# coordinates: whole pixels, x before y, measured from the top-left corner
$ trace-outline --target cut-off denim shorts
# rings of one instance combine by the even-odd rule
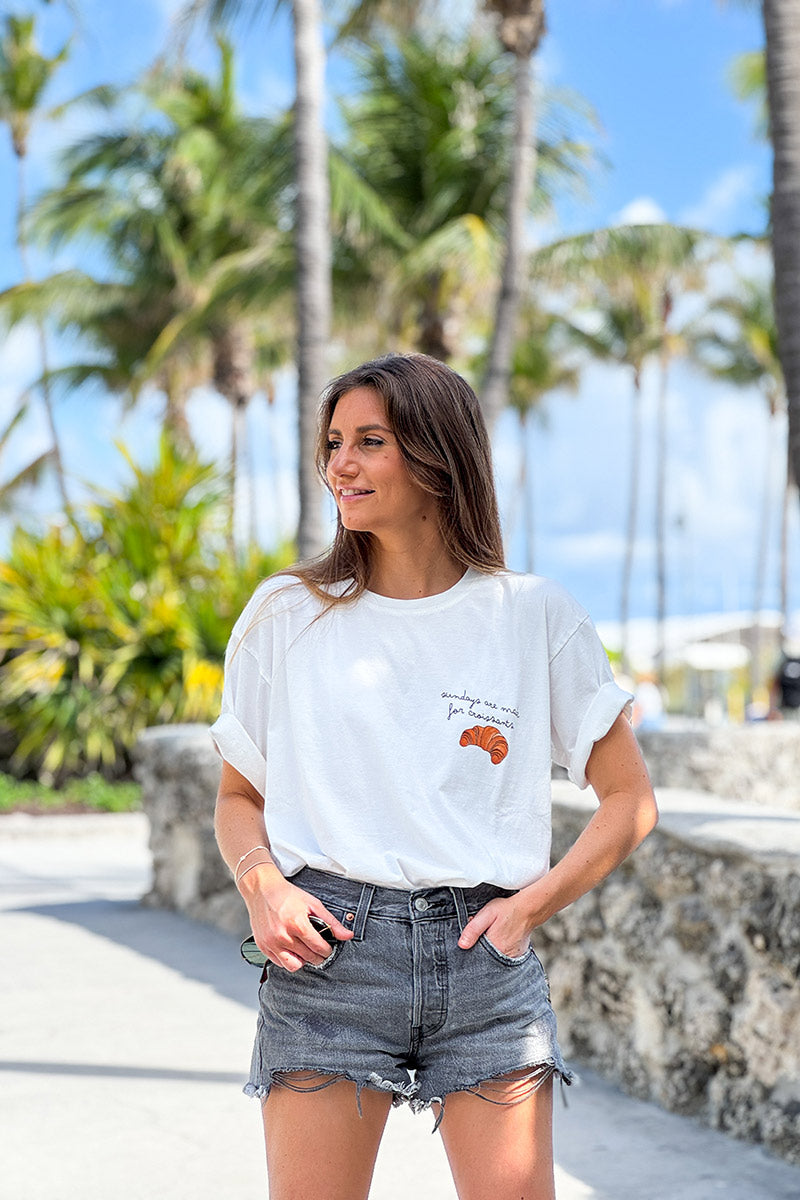
[[[273,1084],[311,1092],[343,1079],[354,1081],[359,1104],[363,1087],[391,1093],[395,1104],[406,1102],[417,1112],[439,1102],[438,1127],[448,1092],[469,1091],[495,1103],[516,1103],[553,1075],[570,1084],[572,1076],[562,1061],[545,972],[532,946],[518,959],[504,955],[483,935],[469,951],[456,945],[462,928],[473,914],[492,898],[514,894],[489,884],[467,889],[447,886],[405,891],[360,883],[306,867],[290,881],[315,896],[355,935],[351,940],[338,941],[325,961],[292,972],[268,963],[259,990],[259,1017],[247,1094],[265,1099]],[[511,1073],[520,1084],[512,1101],[499,1089],[493,1101],[491,1082]]]

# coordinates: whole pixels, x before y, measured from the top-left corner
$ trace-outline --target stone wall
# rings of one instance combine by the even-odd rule
[[[603,884],[539,930],[534,941],[548,971],[566,1057],[592,1066],[630,1092],[744,1138],[761,1141],[796,1164],[800,1158],[800,814],[714,798],[708,794],[664,788],[657,791],[662,814],[657,831]],[[212,816],[221,765],[205,726],[178,726],[146,731],[137,745],[137,776],[143,784],[143,804],[150,821],[155,885],[146,901],[172,908],[241,936],[248,933],[246,910],[216,849]],[[588,820],[595,806],[591,795],[557,779],[554,783],[554,859],[560,858]]]
[[[591,1066],[632,1093],[746,1139],[758,1141],[797,1164],[800,1159],[800,815],[721,801],[702,793],[659,791],[661,819],[657,830],[607,881],[546,924],[533,939],[547,969],[564,1053]],[[554,783],[554,860],[562,857],[593,812],[592,798],[566,783]]]
[[[697,722],[691,725],[638,731],[637,735],[655,787],[690,788],[725,797],[800,811],[800,721],[772,721],[714,727]]]
[[[249,933],[246,908],[216,847],[213,822],[215,799],[219,783],[221,764],[206,724],[166,726],[148,729],[138,739],[135,754],[135,774],[143,789],[143,806],[150,822],[150,845],[153,858],[153,886],[144,903],[180,911],[196,919],[210,923],[242,937]]]

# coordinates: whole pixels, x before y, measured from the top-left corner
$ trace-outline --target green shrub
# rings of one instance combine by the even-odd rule
[[[71,780],[61,789],[55,789],[31,780],[19,780],[4,774],[0,774],[0,813],[22,811],[47,813],[70,812],[79,809],[101,812],[126,812],[138,810],[141,806],[141,786],[133,782],[110,782],[97,773],[92,773],[84,778]]]
[[[73,528],[52,526],[43,535],[17,528],[7,560],[0,564],[0,690],[4,699],[0,725],[0,743],[14,746],[8,765],[13,773],[55,783],[96,769],[113,778],[129,770],[129,753],[141,729],[159,723],[212,720],[219,708],[224,650],[234,620],[259,580],[289,562],[289,549],[275,556],[252,549],[241,563],[232,561],[225,544],[226,497],[219,474],[192,453],[181,453],[164,437],[155,467],[146,472],[128,460],[134,479],[122,495],[100,494],[78,517]]]

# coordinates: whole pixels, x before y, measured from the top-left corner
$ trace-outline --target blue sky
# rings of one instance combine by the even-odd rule
[[[559,0],[548,5],[549,28],[538,66],[548,85],[574,89],[593,105],[602,128],[597,142],[609,165],[593,177],[588,198],[563,204],[555,219],[536,230],[539,239],[627,220],[667,219],[724,234],[762,230],[771,165],[769,151],[753,137],[754,113],[734,98],[727,77],[734,56],[762,45],[759,9],[709,0]],[[757,521],[769,439],[763,399],[756,393],[732,392],[677,365],[670,383],[670,612],[744,610],[751,604]],[[617,610],[624,523],[630,380],[621,372],[595,366],[586,369],[578,396],[554,396],[548,406],[548,427],[533,430],[536,569],[561,579],[599,620],[613,618]],[[50,98],[53,104],[100,82],[130,83],[165,46],[176,0],[141,0],[136,6],[81,0],[82,27],[74,32],[71,58],[59,75]],[[122,464],[110,446],[119,435],[142,460],[152,454],[157,429],[158,401],[152,397],[124,421],[114,400],[85,392],[62,401],[57,415],[73,479],[115,485],[125,476]],[[255,492],[262,536],[291,526],[293,517],[291,380],[285,379],[271,414],[258,400],[251,405],[249,442],[256,450]],[[251,112],[275,113],[291,100],[291,50],[284,17],[236,33],[242,103]],[[652,434],[655,376],[645,378],[644,493],[634,583],[633,611],[644,617],[653,611]],[[41,125],[32,135],[29,175],[32,191],[52,178],[54,157],[61,146],[91,129],[96,117],[77,111],[65,122]],[[34,337],[23,331],[8,338],[0,353],[0,417],[37,371]],[[0,139],[0,286],[20,277],[13,245],[14,165],[7,135]],[[224,454],[229,433],[226,408],[212,393],[202,392],[193,401],[191,415],[200,446],[210,454]],[[511,514],[520,445],[510,419],[497,430],[496,458],[502,511]],[[0,468],[4,476],[47,443],[41,417],[33,410]],[[39,7],[44,49],[52,54],[73,23],[58,7]],[[792,605],[800,608],[800,536],[797,511],[793,513]],[[778,486],[774,489],[775,515],[767,605],[776,605]],[[213,70],[214,54],[207,38],[193,37],[189,53],[197,64]],[[258,450],[269,438],[280,470],[278,489]],[[347,67],[335,59],[328,64],[331,91],[346,85]],[[511,566],[525,567],[521,536],[509,529]],[[28,506],[42,515],[55,503],[47,489]],[[39,253],[34,266],[42,274],[56,265]],[[20,12],[29,5],[5,3],[0,11]],[[777,477],[780,452],[776,438],[772,462]],[[69,251],[57,265],[78,261]],[[452,5],[453,19],[466,5]]]

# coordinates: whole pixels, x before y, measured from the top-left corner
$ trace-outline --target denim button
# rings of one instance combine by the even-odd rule
[[[419,911],[424,911],[429,908],[429,904],[428,900],[424,897],[419,897],[415,899],[414,904],[415,908]]]

